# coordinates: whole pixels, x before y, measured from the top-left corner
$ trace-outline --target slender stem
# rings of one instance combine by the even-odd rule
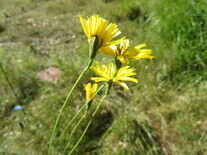
[[[69,155],[71,155],[81,141],[90,125],[95,115],[100,107],[101,104],[106,97],[111,87],[111,83],[108,83],[108,88],[106,90],[104,95],[98,104],[95,110],[92,115],[92,117],[89,121],[81,136],[78,140],[74,147],[72,149],[68,154]]]
[[[84,136],[92,121],[92,118],[91,118],[86,127],[78,141],[72,149],[68,154],[69,155],[71,155],[78,145]]]
[[[61,136],[64,135],[64,134],[71,124],[76,118],[79,114],[88,104],[94,97],[105,85],[105,82],[102,86],[101,84],[101,87],[95,92],[91,98],[91,99],[84,103],[84,104],[81,108],[75,115],[65,128]]]
[[[0,64],[0,68],[5,78],[5,79],[7,82],[12,91],[14,91],[14,88],[11,82],[10,81],[8,76],[1,63]],[[15,97],[16,95],[16,93],[14,92]]]
[[[63,154],[65,154],[65,152],[69,146],[71,141],[71,138],[73,134],[76,130],[79,125],[86,116],[87,112],[86,110],[84,114],[75,126],[71,132],[69,138],[69,140],[66,147],[65,148]]]
[[[52,133],[49,146],[48,153],[49,155],[51,152],[51,147],[54,137],[55,132],[59,121],[60,119],[60,117],[66,105],[66,104],[70,97],[74,89],[80,80],[81,78],[84,74],[90,67],[91,62],[89,62],[89,65],[83,70],[73,86],[68,94],[66,99],[63,104],[61,108],[55,123]]]
[[[59,121],[60,119],[60,117],[66,105],[66,104],[70,97],[73,91],[77,84],[80,80],[81,78],[84,74],[90,67],[91,66],[96,55],[98,49],[96,48],[95,47],[97,43],[97,37],[94,37],[89,43],[89,59],[87,67],[84,69],[80,75],[71,89],[66,99],[61,108],[55,123],[52,133],[49,146],[48,153],[50,155],[51,151],[51,147],[54,137],[55,132]]]
[[[83,109],[86,105],[87,107],[87,105],[94,97],[105,85],[107,83],[104,83],[93,95],[90,100],[87,101],[78,112],[69,123],[65,129],[64,128],[63,134],[65,132],[72,122]],[[76,130],[79,125],[85,117],[87,113],[87,110],[85,113],[81,118],[73,129],[70,134],[68,143],[64,150],[63,155],[67,149],[68,148],[70,144],[71,138],[73,134]]]
[[[115,62],[116,66],[116,70],[114,75],[113,78],[117,76],[118,70],[121,68],[122,64],[120,61],[120,60],[117,59],[117,57],[116,55]]]

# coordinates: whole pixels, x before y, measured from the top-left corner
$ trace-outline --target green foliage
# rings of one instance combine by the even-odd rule
[[[169,76],[170,80],[182,80],[187,78],[189,82],[188,76],[196,76],[197,80],[199,78],[206,79],[205,75],[207,62],[207,46],[206,42],[207,38],[207,29],[206,25],[207,17],[207,7],[206,9],[207,2],[204,0],[199,1],[195,0],[191,0],[187,1],[183,0],[170,1],[168,0],[163,3],[157,7],[157,11],[156,12],[160,19],[157,25],[159,33],[165,38],[165,42],[168,46],[172,46],[174,43],[177,47],[177,52],[172,54],[176,56],[175,66],[174,64],[169,72]],[[170,7],[162,7],[164,6],[172,6]],[[176,73],[181,73],[181,76]]]
[[[88,61],[88,45],[77,16],[81,14],[85,17],[94,14],[99,14],[113,22],[117,23],[124,35],[127,35],[132,46],[146,42],[147,47],[153,51],[154,60],[148,60],[132,61],[130,65],[137,68],[139,81],[138,85],[130,84],[130,92],[125,92],[118,86],[114,86],[91,125],[83,140],[78,147],[75,154],[194,154],[206,154],[207,142],[206,129],[207,85],[206,81],[207,73],[207,45],[206,40],[207,2],[203,0],[162,0],[158,1],[132,0],[59,0],[47,1],[33,0],[15,0],[11,1],[1,1],[0,10],[0,62],[6,73],[0,72],[0,126],[1,130],[0,137],[0,153],[7,154],[11,153],[22,154],[46,154],[53,126],[59,110],[69,90]],[[59,124],[52,149],[52,154],[61,154],[65,148],[71,130],[68,130],[61,138],[60,136],[67,124],[85,101],[85,93],[82,86],[89,81],[89,77],[95,74],[89,71],[77,87],[63,114]],[[38,79],[38,74],[49,67],[55,67],[61,70],[61,75],[56,82],[45,82]],[[89,120],[84,120],[70,143],[74,145]],[[96,59],[105,63],[114,61],[112,57],[107,57],[99,52]],[[21,105],[24,109],[15,112],[12,108],[17,105]],[[93,109],[104,92],[101,92],[92,106]]]

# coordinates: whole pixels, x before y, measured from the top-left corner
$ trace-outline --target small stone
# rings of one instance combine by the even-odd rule
[[[61,74],[62,73],[61,70],[55,67],[50,67],[42,71],[37,74],[37,78],[44,82],[48,82],[53,83],[57,82],[57,81]]]

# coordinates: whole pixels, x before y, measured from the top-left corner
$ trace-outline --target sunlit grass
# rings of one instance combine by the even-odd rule
[[[117,92],[112,89],[110,94],[76,151],[77,154],[91,153],[108,154],[135,154],[139,153],[170,154],[185,154],[198,153],[203,154],[207,153],[206,118],[206,93],[207,89],[206,76],[206,22],[206,1],[189,0],[186,4],[186,0],[166,1],[147,1],[105,0],[90,1],[81,0],[41,1],[15,0],[12,2],[2,1],[0,12],[0,61],[8,75],[15,90],[11,90],[2,73],[0,73],[0,124],[1,128],[0,139],[0,153],[39,154],[47,153],[50,135],[58,112],[69,90],[81,71],[87,63],[88,47],[86,39],[82,32],[78,17],[79,13],[85,16],[96,14],[116,22],[122,31],[123,35],[127,34],[132,43],[132,47],[138,44],[147,43],[148,47],[153,50],[153,55],[155,59],[151,61],[145,60],[130,62],[137,69],[139,82],[136,86],[128,84],[136,88],[126,93],[121,90]],[[52,150],[54,155],[62,152],[69,136],[69,131],[62,139],[58,137],[68,122],[85,101],[83,100],[85,96],[83,88],[84,83],[80,83],[72,97],[71,101],[64,112],[64,118],[60,122]],[[37,77],[37,73],[51,66],[59,68],[63,73],[55,84],[40,81]],[[99,52],[96,58],[106,64],[114,60],[110,57],[106,58]],[[75,134],[80,135],[88,120],[85,120]],[[12,110],[14,105],[22,105],[24,110],[18,111]],[[83,81],[90,81],[89,77],[95,74],[89,71]],[[72,145],[77,141],[75,135],[72,139]]]

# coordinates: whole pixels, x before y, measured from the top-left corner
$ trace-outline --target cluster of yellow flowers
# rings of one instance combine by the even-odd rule
[[[91,118],[88,123],[81,136],[76,143],[69,153],[70,155],[74,151],[82,139],[87,130],[91,123],[102,102],[107,95],[113,83],[117,84],[124,88],[125,91],[129,90],[129,88],[125,82],[125,81],[129,81],[133,82],[138,83],[138,79],[137,79],[132,76],[137,75],[134,68],[129,67],[129,60],[132,59],[137,60],[145,58],[154,58],[150,55],[152,50],[142,48],[147,46],[144,44],[138,45],[132,48],[130,48],[129,40],[124,37],[116,40],[112,40],[116,37],[121,34],[121,32],[116,24],[110,23],[109,21],[102,18],[97,15],[92,16],[85,19],[81,17],[83,16],[79,16],[81,24],[86,35],[88,39],[89,45],[89,59],[88,64],[84,70],[81,73],[72,87],[67,96],[61,108],[55,123],[52,133],[48,150],[48,154],[51,154],[51,149],[53,140],[55,136],[55,132],[60,119],[62,113],[71,95],[81,78],[85,73],[89,69],[91,69],[100,76],[98,77],[92,77],[91,80],[96,82],[93,84],[89,83],[85,85],[86,95],[86,103],[82,107],[75,115],[68,124],[64,130],[63,133],[69,128],[71,124],[77,117],[84,108],[87,107],[86,112],[79,120],[75,126],[72,130],[70,134],[68,143],[64,151],[65,152],[69,146],[71,137],[79,125],[86,116],[92,102],[93,97],[105,86],[105,83],[107,83],[108,87],[105,92],[91,116]],[[115,58],[115,64],[111,63],[107,66],[106,65],[102,65],[98,62],[95,62],[95,65],[93,67],[92,65],[97,53],[97,50],[107,55]],[[97,82],[101,82],[102,80],[104,84],[98,88]],[[124,65],[122,68],[122,63]]]
[[[81,24],[90,44],[92,44],[93,48],[91,55],[91,59],[94,59],[96,54],[98,50],[103,53],[107,55],[111,56],[115,58],[115,66],[112,62],[108,66],[102,65],[98,62],[96,62],[96,66],[89,67],[96,73],[101,77],[93,77],[90,79],[96,82],[104,81],[110,83],[114,82],[124,88],[125,91],[130,89],[124,81],[129,81],[137,83],[138,79],[130,77],[136,75],[135,69],[128,66],[129,63],[129,59],[140,60],[138,59],[148,58],[152,59],[154,57],[150,55],[152,50],[146,49],[141,48],[146,47],[145,43],[136,46],[130,49],[129,39],[125,37],[112,41],[116,37],[121,34],[121,32],[116,24],[110,23],[109,21],[102,18],[97,15],[90,16],[85,19],[81,16],[79,16]],[[85,85],[86,95],[86,101],[90,100],[93,95],[96,91],[98,87],[97,83],[93,84],[89,83]],[[122,64],[126,64],[127,66],[121,67]]]
[[[55,123],[51,137],[48,152],[50,155],[52,143],[54,138],[56,129],[62,113],[73,91],[77,85],[81,78],[88,69],[91,69],[100,76],[98,77],[93,77],[90,79],[96,83],[93,84],[89,83],[85,85],[86,95],[86,101],[85,103],[68,124],[64,130],[65,131],[69,128],[71,124],[77,117],[84,108],[87,107],[86,112],[79,120],[75,126],[72,130],[70,134],[68,143],[64,151],[65,152],[69,146],[71,137],[79,125],[86,116],[92,102],[93,97],[104,87],[107,82],[108,87],[105,92],[105,93],[99,102],[94,111],[91,115],[91,118],[88,123],[82,134],[74,146],[69,153],[70,155],[74,151],[82,139],[93,119],[102,102],[107,95],[113,83],[117,84],[124,88],[125,91],[129,90],[129,88],[125,82],[125,81],[129,81],[133,82],[138,83],[138,79],[137,79],[132,76],[137,75],[134,68],[129,67],[129,60],[132,59],[137,60],[145,58],[154,58],[150,55],[152,50],[147,49],[143,49],[143,47],[146,47],[146,44],[141,44],[134,47],[130,48],[129,40],[124,37],[116,40],[112,40],[116,37],[121,34],[121,32],[116,24],[110,23],[109,21],[102,18],[97,15],[92,16],[85,19],[81,17],[83,16],[79,16],[81,24],[86,35],[88,39],[89,45],[89,59],[88,64],[84,70],[81,73],[72,87],[68,95],[61,108]],[[96,61],[94,67],[92,65],[97,53],[97,50],[107,55],[115,58],[115,64],[111,63],[107,66],[103,65]],[[101,82],[103,80],[104,84],[98,88],[97,82]]]

